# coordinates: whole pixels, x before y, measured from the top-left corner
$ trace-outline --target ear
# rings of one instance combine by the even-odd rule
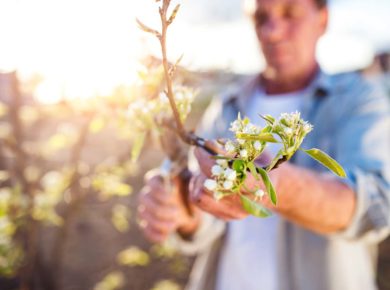
[[[327,7],[323,7],[325,8],[321,8],[321,10],[319,12],[320,16],[319,19],[321,30],[321,35],[322,35],[326,32],[328,24],[329,18],[329,11]]]

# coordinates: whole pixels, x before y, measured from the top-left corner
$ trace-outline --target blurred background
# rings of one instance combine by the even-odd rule
[[[191,257],[182,257],[168,246],[148,244],[137,228],[135,205],[145,172],[161,163],[163,155],[157,142],[147,142],[136,162],[134,157],[141,149],[139,140],[154,140],[151,136],[143,134],[141,126],[129,119],[128,106],[140,98],[155,94],[161,85],[161,76],[158,71],[160,52],[157,40],[137,29],[135,17],[152,27],[160,27],[156,1],[101,0],[0,0],[0,289],[91,289],[178,290],[185,284],[192,261]],[[172,3],[183,3],[176,20],[170,30],[168,40],[169,59],[173,62],[183,54],[176,82],[198,89],[198,93],[186,125],[190,129],[194,128],[209,100],[226,88],[234,85],[245,75],[258,72],[264,65],[249,18],[244,14],[245,2],[240,0],[185,0]],[[331,19],[327,34],[321,40],[317,51],[319,62],[325,71],[334,73],[358,69],[372,81],[381,83],[390,94],[390,33],[390,0],[330,0]],[[381,289],[390,289],[390,241],[381,244],[378,278]]]

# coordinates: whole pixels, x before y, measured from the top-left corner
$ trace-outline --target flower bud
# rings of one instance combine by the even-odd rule
[[[223,184],[223,188],[227,190],[230,190],[233,186],[233,182],[230,180],[226,180]]]
[[[214,191],[217,187],[217,182],[215,180],[211,179],[206,179],[204,183],[205,188],[210,191]]]
[[[224,173],[225,176],[227,180],[234,181],[236,179],[237,175],[236,171],[232,169],[228,168],[227,168]]]
[[[225,145],[225,149],[228,153],[232,153],[235,152],[235,147],[233,143],[234,142],[228,141]]]
[[[221,175],[222,172],[223,174],[223,169],[222,167],[218,165],[214,165],[213,167],[212,165],[211,171],[213,176],[217,176]]]
[[[290,128],[286,127],[285,129],[284,127],[284,133],[288,136],[290,136],[293,132],[294,131]]]
[[[240,156],[243,158],[247,158],[248,157],[248,153],[246,149],[244,149],[240,151]]]
[[[262,147],[261,142],[257,141],[255,141],[253,145],[256,151],[257,149],[257,151],[261,150]]]
[[[265,192],[263,190],[259,189],[255,191],[254,195],[257,197],[258,197],[262,198],[265,194]]]
[[[228,163],[226,159],[218,159],[216,162],[217,164],[224,168],[228,167]]]

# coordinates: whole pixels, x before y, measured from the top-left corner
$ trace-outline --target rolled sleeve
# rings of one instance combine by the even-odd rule
[[[390,220],[389,215],[390,211],[389,200],[389,190],[388,185],[384,184],[382,178],[364,172],[360,170],[355,170],[355,172],[348,174],[353,175],[354,182],[350,180],[343,181],[352,188],[353,188],[356,195],[356,207],[351,222],[346,229],[337,233],[333,236],[352,240],[362,239],[370,243],[376,243],[386,238],[390,232]]]
[[[186,255],[195,255],[201,253],[206,250],[210,248],[210,246],[224,234],[226,226],[226,222],[218,219],[206,213],[202,213],[200,226],[193,236],[189,239],[184,239],[177,233],[171,236],[170,242],[174,248],[178,249],[182,253]]]
[[[390,113],[388,99],[384,96],[380,97],[369,98],[359,108],[355,107],[352,114],[347,116],[348,120],[344,122],[338,138],[337,151],[337,158],[347,171],[347,179],[342,181],[352,188],[356,195],[356,205],[353,217],[348,227],[334,236],[336,236],[354,240],[359,239],[363,239],[369,242],[375,243],[380,241],[387,237],[390,232]]]

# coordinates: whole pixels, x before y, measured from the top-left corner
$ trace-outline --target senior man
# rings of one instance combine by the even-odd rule
[[[275,213],[272,217],[264,219],[248,216],[238,199],[232,196],[216,202],[202,184],[210,175],[210,168],[214,163],[208,154],[199,148],[195,152],[201,171],[194,176],[191,182],[190,195],[194,207],[192,216],[188,213],[174,186],[174,194],[166,193],[160,177],[156,176],[149,179],[141,194],[139,212],[140,219],[144,221],[143,231],[151,241],[161,242],[173,235],[183,251],[198,254],[187,289],[197,290],[373,290],[377,288],[375,283],[377,244],[389,234],[390,214],[390,113],[388,98],[379,88],[371,86],[355,73],[328,75],[321,71],[315,57],[315,51],[318,40],[326,30],[328,19],[328,8],[325,0],[257,0],[253,17],[257,36],[266,62],[265,70],[241,86],[236,92],[214,100],[207,111],[201,127],[202,136],[212,139],[230,136],[228,128],[239,112],[256,122],[259,113],[277,116],[283,112],[300,111],[303,118],[314,125],[314,130],[306,137],[303,146],[307,148],[317,147],[325,151],[341,163],[347,173],[347,178],[342,180],[328,173],[309,158],[298,154],[289,162],[272,171],[270,175],[278,193],[278,203],[275,207],[265,198],[261,202]],[[271,146],[270,151],[274,152],[278,149]]]

